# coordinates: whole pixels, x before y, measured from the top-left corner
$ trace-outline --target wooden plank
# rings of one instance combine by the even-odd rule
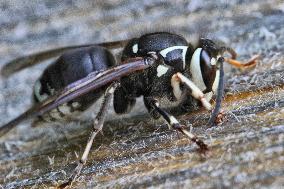
[[[239,188],[257,188],[261,187],[278,188],[284,185],[284,108],[284,54],[284,5],[280,0],[264,1],[224,1],[205,2],[193,1],[189,2],[183,1],[140,1],[135,4],[109,0],[104,3],[95,3],[91,1],[78,1],[76,5],[60,3],[54,4],[50,0],[43,3],[28,1],[16,9],[13,5],[15,0],[0,3],[3,18],[0,22],[0,65],[16,56],[60,46],[124,39],[150,30],[170,29],[186,36],[191,39],[201,34],[224,41],[238,51],[240,59],[246,59],[255,54],[261,54],[261,60],[255,69],[243,72],[227,68],[226,96],[223,107],[227,113],[223,124],[212,128],[206,128],[205,124],[210,114],[202,110],[178,116],[181,121],[193,125],[193,132],[202,138],[210,147],[211,156],[205,159],[200,157],[197,151],[197,147],[184,137],[171,130],[162,122],[150,120],[146,113],[137,111],[127,116],[108,121],[104,128],[104,135],[97,138],[89,159],[78,182],[73,185],[77,188],[109,187],[128,188],[143,188],[152,186],[158,188],[228,188],[232,186]],[[28,187],[41,188],[55,186],[68,176],[75,166],[76,154],[81,155],[88,137],[90,121],[75,122],[58,124],[48,124],[38,123],[36,128],[30,128],[30,124],[23,124],[8,135],[0,139],[0,186],[5,188]],[[0,79],[0,123],[5,123],[30,106],[32,85],[45,65],[21,72],[8,79]],[[144,105],[138,103],[138,111]],[[110,117],[115,117],[110,111]]]

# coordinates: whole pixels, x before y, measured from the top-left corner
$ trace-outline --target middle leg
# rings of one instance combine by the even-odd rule
[[[172,115],[167,112],[161,108],[160,108],[159,104],[156,99],[151,98],[147,98],[147,103],[149,103],[149,105],[153,107],[153,109],[161,115],[169,125],[172,128],[177,130],[181,132],[185,135],[192,141],[196,143],[199,147],[200,148],[200,152],[204,154],[208,151],[208,146],[200,139],[197,136],[186,130],[184,126],[180,124],[176,118]]]

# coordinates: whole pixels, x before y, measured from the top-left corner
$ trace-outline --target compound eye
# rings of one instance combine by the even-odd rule
[[[216,73],[216,59],[211,57],[205,50],[202,50],[200,56],[200,65],[203,79],[204,83],[206,86],[206,92],[208,92],[212,91],[212,87],[215,79]]]

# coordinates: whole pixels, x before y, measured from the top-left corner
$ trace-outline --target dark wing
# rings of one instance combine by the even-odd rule
[[[53,49],[29,55],[20,57],[9,62],[2,68],[1,73],[4,77],[7,77],[14,73],[23,69],[37,64],[44,61],[45,60],[58,56],[65,52],[69,50],[78,48],[96,46],[100,46],[105,47],[111,49],[121,48],[125,46],[129,40],[122,40],[120,41],[108,42],[104,43],[92,44],[79,45],[75,46],[70,46]]]
[[[130,74],[136,71],[143,70],[147,68],[153,64],[154,60],[148,57],[144,58],[139,57],[133,58],[128,60],[120,65],[104,71],[98,74],[90,74],[86,77],[71,84],[66,87],[60,91],[55,95],[42,102],[37,104],[13,120],[1,127],[0,128],[0,137],[7,133],[8,131],[12,129],[18,124],[23,121],[33,117],[42,115],[47,112],[55,108],[60,105],[87,93],[94,90],[98,89],[117,80],[122,77]]]

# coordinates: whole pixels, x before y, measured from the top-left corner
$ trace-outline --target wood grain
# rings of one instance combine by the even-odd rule
[[[255,54],[261,54],[261,60],[253,70],[240,71],[226,67],[227,78],[226,95],[223,107],[226,112],[225,123],[212,128],[206,128],[205,124],[209,117],[209,113],[203,110],[182,114],[178,118],[192,128],[192,132],[203,138],[210,147],[211,155],[205,159],[200,157],[197,151],[197,147],[184,137],[171,130],[162,122],[150,120],[142,104],[138,104],[135,111],[125,116],[114,116],[111,109],[108,120],[103,130],[104,134],[98,137],[92,150],[88,161],[79,180],[74,184],[74,188],[229,188],[284,188],[284,77],[284,4],[282,0],[263,1],[236,0],[228,1],[183,1],[113,1],[78,1],[35,1],[23,0],[21,4],[15,0],[0,2],[0,65],[2,66],[8,61],[21,55],[61,46],[118,40],[140,35],[145,32],[162,30],[178,32],[193,41],[197,36],[204,36],[217,40],[221,40],[235,49],[239,54],[239,59],[244,60]],[[85,120],[51,124],[37,123],[35,128],[31,128],[31,123],[22,124],[10,133],[0,139],[0,185],[4,188],[45,188],[54,187],[68,177],[75,166],[76,154],[81,155],[87,139],[91,124],[87,115]],[[43,64],[23,71],[7,79],[0,78],[0,124],[4,124],[28,108],[32,103],[31,97],[33,83],[47,64]]]

